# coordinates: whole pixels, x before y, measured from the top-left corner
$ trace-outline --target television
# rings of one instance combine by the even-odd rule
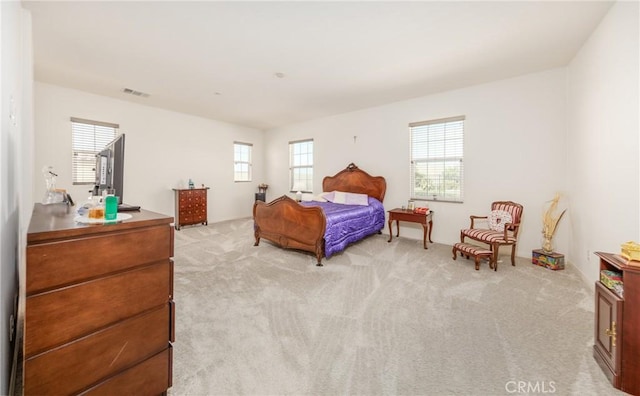
[[[95,183],[93,191],[93,195],[101,196],[104,191],[111,189],[115,190],[115,194],[118,199],[118,204],[121,205],[123,201],[124,167],[125,141],[125,134],[121,134],[112,141],[106,145],[104,149],[99,152],[96,156],[95,179]]]

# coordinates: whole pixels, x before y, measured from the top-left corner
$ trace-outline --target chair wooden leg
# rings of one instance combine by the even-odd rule
[[[511,258],[512,266],[515,266],[515,258],[516,244],[514,244],[512,245]]]
[[[499,254],[498,256],[499,248],[499,244],[495,244],[491,245],[491,250],[493,250],[493,255],[492,259],[493,263],[493,267],[494,271],[497,271],[498,261]]]

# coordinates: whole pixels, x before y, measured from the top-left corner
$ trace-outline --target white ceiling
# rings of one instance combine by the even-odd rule
[[[258,2],[155,2],[40,2],[22,1],[32,16],[35,76],[36,80],[139,103],[261,129],[266,129],[320,117],[327,116],[566,65],[572,58],[609,9],[611,2],[555,1],[523,2],[305,2],[262,1]],[[150,94],[147,98],[124,94],[123,87]]]

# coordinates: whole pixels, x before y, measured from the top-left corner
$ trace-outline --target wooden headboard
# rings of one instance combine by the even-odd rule
[[[340,191],[366,194],[377,199],[382,203],[386,192],[386,181],[384,177],[380,176],[370,176],[367,172],[360,170],[355,164],[351,163],[346,168],[333,176],[328,176],[323,179],[323,191],[328,192],[336,190]]]

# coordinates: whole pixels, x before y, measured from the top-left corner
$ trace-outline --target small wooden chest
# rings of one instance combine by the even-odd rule
[[[532,250],[532,263],[552,270],[563,270],[565,266],[564,261],[564,255],[555,252],[551,253],[545,253],[542,249]]]

